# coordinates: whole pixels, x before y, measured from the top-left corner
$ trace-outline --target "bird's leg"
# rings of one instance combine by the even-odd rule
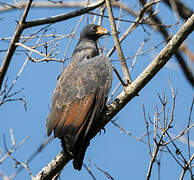
[[[65,140],[62,138],[59,139],[61,140],[62,152],[64,154],[70,154],[70,155],[72,154],[68,153],[65,143]]]

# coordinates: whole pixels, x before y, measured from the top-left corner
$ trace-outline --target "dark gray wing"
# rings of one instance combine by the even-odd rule
[[[97,119],[99,115],[104,107],[109,92],[111,87],[112,77],[112,69],[109,58],[104,55],[100,55],[90,59],[83,59],[80,63],[75,66],[71,66],[71,63],[68,68],[64,70],[58,81],[57,87],[54,91],[52,102],[52,108],[50,113],[47,119],[47,134],[50,135],[53,129],[55,137],[64,138],[67,145],[67,147],[70,151],[74,151],[74,147],[81,133],[82,135],[82,140],[86,136],[91,126]]]

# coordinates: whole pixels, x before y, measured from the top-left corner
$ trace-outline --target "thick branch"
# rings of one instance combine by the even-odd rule
[[[69,1],[65,2],[61,1],[61,3],[52,3],[48,1],[36,1],[32,3],[31,7],[36,8],[79,8],[84,7],[85,3],[86,2],[74,1]],[[15,1],[15,2],[11,4],[9,3],[4,3],[0,2],[0,5],[2,5],[0,8],[0,12],[2,12],[18,9],[24,9],[26,7],[27,3],[24,1]]]
[[[46,167],[41,170],[41,172],[35,177],[31,179],[34,180],[52,180],[52,179],[57,173],[61,171],[66,164],[71,160],[71,157],[66,154],[60,153],[46,166]]]
[[[69,13],[56,16],[48,18],[45,18],[37,20],[30,21],[25,23],[25,24],[24,28],[28,28],[41,25],[49,24],[58,22],[66,20],[71,18],[76,17],[89,12],[90,11],[91,11],[104,4],[106,2],[103,0],[101,0],[97,3],[92,4],[85,8],[75,11]]]
[[[125,105],[133,98],[137,95],[140,90],[144,88],[149,81],[160,71],[172,56],[183,42],[189,35],[193,31],[194,27],[194,13],[184,24],[176,34],[169,42],[165,47],[157,56],[151,63],[137,78],[132,84],[128,85],[122,93],[109,105],[108,105],[106,110],[102,119],[97,126],[93,135],[94,137],[98,132],[98,131],[104,127]],[[41,170],[35,178],[37,180],[50,179],[54,176],[53,174],[54,170],[57,171],[55,172],[60,171],[71,158],[70,157],[66,157],[66,155],[62,156],[61,152],[57,157],[57,158],[51,161],[46,167]],[[67,161],[66,160],[64,164],[64,159],[68,160]]]

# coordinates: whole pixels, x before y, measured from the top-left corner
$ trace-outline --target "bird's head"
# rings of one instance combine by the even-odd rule
[[[98,25],[94,24],[88,24],[90,25],[86,25],[83,29],[80,36],[80,40],[85,39],[87,39],[96,41],[101,37],[104,35],[110,35],[109,31],[106,29]]]

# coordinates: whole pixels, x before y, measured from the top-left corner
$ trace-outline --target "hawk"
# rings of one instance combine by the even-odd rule
[[[97,44],[97,40],[104,35],[109,34],[107,30],[98,25],[91,24],[84,27],[80,35],[80,38],[72,55],[71,60],[58,79],[57,85],[53,93],[51,111],[47,119],[47,133],[48,137],[54,130],[54,137],[61,139],[63,149],[71,155],[73,159],[73,165],[75,169],[79,170],[81,169],[85,153],[90,141],[94,125],[100,120],[99,118],[106,104],[108,94],[110,90],[112,81],[112,67],[109,58],[105,55],[100,55]]]

